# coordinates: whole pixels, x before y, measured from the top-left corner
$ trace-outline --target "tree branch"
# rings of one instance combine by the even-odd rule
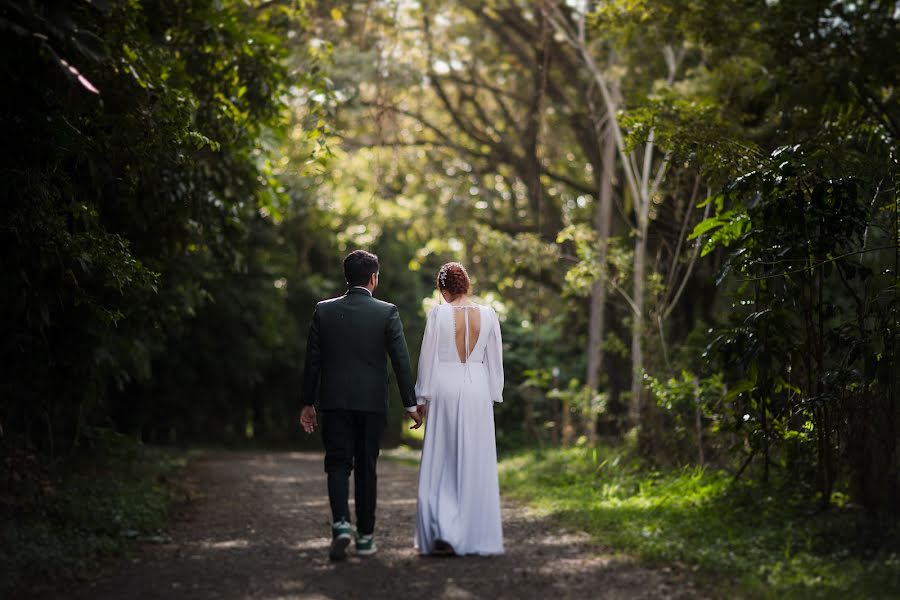
[[[665,307],[662,318],[667,319],[677,304],[691,276],[700,252],[702,236],[697,238],[687,270],[676,293],[669,304]],[[707,202],[704,212],[703,220],[707,219],[713,202]],[[707,198],[710,194],[708,189]]]

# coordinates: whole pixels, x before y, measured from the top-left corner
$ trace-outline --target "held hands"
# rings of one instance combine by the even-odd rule
[[[407,416],[408,416],[413,420],[415,424],[410,427],[410,429],[417,429],[421,427],[424,421],[424,416],[425,414],[423,405],[417,406],[415,411],[406,411]]]
[[[302,409],[300,417],[300,423],[305,432],[309,434],[314,433],[317,420],[315,407],[309,404]],[[417,429],[422,426],[426,412],[425,405],[418,405],[415,411],[407,411],[406,413],[415,423],[409,429]]]
[[[317,419],[315,407],[311,405],[303,406],[300,417],[300,422],[302,427],[307,434],[314,433]]]

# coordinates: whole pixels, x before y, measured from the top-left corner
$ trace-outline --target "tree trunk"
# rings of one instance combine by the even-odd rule
[[[598,201],[595,213],[595,227],[598,234],[598,262],[600,266],[600,273],[592,289],[590,306],[587,366],[585,379],[587,386],[594,390],[598,389],[603,360],[603,343],[605,332],[605,307],[608,290],[607,281],[607,266],[608,246],[611,228],[612,210],[612,196],[616,147],[611,132],[607,131],[602,142],[602,169],[600,176]],[[589,425],[589,438],[592,443],[596,441],[597,426],[592,415]]]
[[[635,249],[634,266],[634,285],[633,290],[635,306],[632,328],[632,382],[631,391],[632,395],[629,408],[629,419],[631,427],[636,427],[640,425],[642,405],[642,393],[643,349],[642,345],[643,327],[643,306],[646,239],[643,233],[639,233]]]
[[[571,416],[571,407],[568,400],[564,399],[560,401],[561,413],[561,442],[563,447],[571,447],[574,435],[574,431]]]
[[[632,345],[631,349],[632,359],[632,382],[631,391],[632,395],[629,407],[629,418],[631,427],[639,427],[641,423],[641,417],[643,405],[643,387],[642,383],[643,361],[643,334],[646,257],[650,199],[648,195],[641,193],[642,197],[635,199],[638,216],[633,263],[633,304]]]
[[[693,379],[694,395],[695,423],[695,427],[698,451],[698,463],[700,467],[705,467],[705,459],[703,441],[703,429],[702,420],[701,397],[700,391],[699,378],[695,376]]]

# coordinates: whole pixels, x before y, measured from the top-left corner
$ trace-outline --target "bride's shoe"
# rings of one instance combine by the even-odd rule
[[[456,554],[451,544],[441,539],[438,539],[433,542],[432,554],[442,556],[451,556]]]

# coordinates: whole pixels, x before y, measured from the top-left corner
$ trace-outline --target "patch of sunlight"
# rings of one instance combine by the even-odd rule
[[[386,458],[405,462],[419,462],[421,454],[420,450],[401,443],[401,445],[395,448],[382,450],[381,455]]]
[[[478,597],[472,593],[456,584],[452,579],[447,579],[443,591],[439,597],[446,598],[450,598],[462,600],[469,599],[474,599]]]
[[[245,539],[235,539],[233,540],[229,540],[218,542],[202,542],[198,545],[205,549],[215,549],[217,550],[222,549],[245,548],[249,547],[249,541]]]
[[[302,580],[275,582],[281,593],[271,596],[267,596],[265,600],[275,600],[285,598],[284,593],[289,593],[291,598],[297,600],[331,600],[332,596],[325,595],[317,592],[311,592],[303,593],[309,586],[309,582],[305,580],[301,579]]]
[[[578,544],[588,543],[590,540],[590,536],[582,531],[577,533],[568,533],[544,536],[536,541],[536,546],[566,547]]]
[[[318,453],[300,452],[291,452],[286,454],[286,456],[293,460],[298,460],[304,462],[318,462],[322,460],[322,454]]]
[[[451,71],[450,64],[445,61],[441,60],[436,60],[433,64],[433,68],[436,73],[440,75],[445,75]]]
[[[330,543],[327,537],[323,537],[319,538],[315,538],[295,543],[289,546],[290,549],[297,550],[315,550],[327,548]]]
[[[579,556],[580,557],[562,557],[547,561],[543,565],[538,568],[537,572],[542,575],[557,578],[565,576],[572,576],[591,572],[607,568],[614,561],[610,556],[593,557],[587,558]]]
[[[398,506],[396,507],[410,506],[414,507],[417,503],[417,499],[415,497],[407,498],[388,500],[378,499],[378,507],[385,506]]]
[[[252,480],[256,482],[283,484],[296,484],[314,481],[319,481],[318,477],[277,476],[267,475],[253,475]]]
[[[321,499],[319,500],[309,500],[300,502],[292,501],[292,505],[296,507],[310,508],[314,508],[323,507],[327,505],[327,499]]]

